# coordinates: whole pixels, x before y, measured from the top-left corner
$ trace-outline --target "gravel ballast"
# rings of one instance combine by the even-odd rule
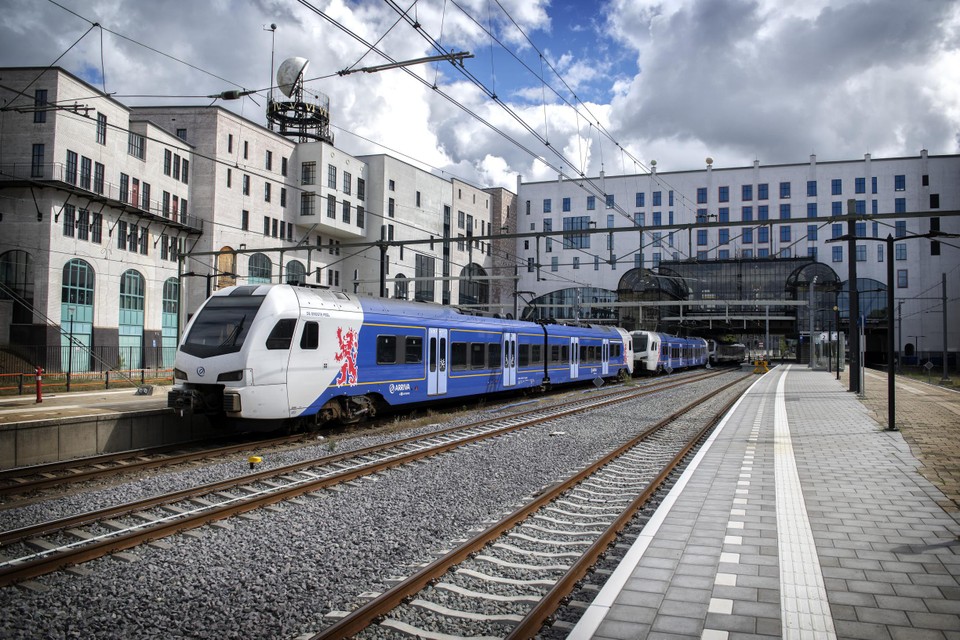
[[[449,547],[449,541],[502,516],[543,486],[561,479],[691,399],[696,392],[719,386],[732,378],[726,376],[588,414],[557,421],[461,449],[412,465],[277,506],[164,540],[171,547],[143,546],[131,551],[133,562],[108,557],[86,563],[75,573],[62,571],[33,580],[30,587],[17,586],[0,589],[0,636],[7,638],[69,637],[88,638],[290,638],[325,628],[324,614],[356,607],[360,593],[386,589],[385,579],[412,573],[411,566],[432,559],[431,553]],[[242,474],[241,460],[159,475],[133,483],[0,512],[4,530]],[[272,456],[264,465],[278,466],[324,454],[326,442]],[[337,452],[356,449],[392,438],[363,436],[337,442]],[[403,436],[436,430],[434,425],[403,432]],[[719,408],[722,399],[704,403]]]

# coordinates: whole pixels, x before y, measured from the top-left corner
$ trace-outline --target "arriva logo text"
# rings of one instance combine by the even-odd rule
[[[411,388],[409,383],[399,383],[395,384],[389,384],[389,392],[392,394],[400,392],[410,392]]]

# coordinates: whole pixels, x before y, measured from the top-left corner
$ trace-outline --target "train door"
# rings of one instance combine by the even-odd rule
[[[447,393],[448,349],[448,330],[441,328],[428,328],[428,396],[442,395]]]
[[[605,338],[602,342],[602,352],[601,356],[602,366],[602,375],[605,376],[609,375],[609,369],[610,349],[609,340]]]
[[[570,337],[570,357],[569,361],[570,365],[570,379],[576,379],[579,375],[579,362],[580,358],[579,349],[579,337]]]
[[[503,359],[502,368],[502,378],[504,387],[511,387],[516,385],[517,375],[517,333],[503,333],[502,355]]]

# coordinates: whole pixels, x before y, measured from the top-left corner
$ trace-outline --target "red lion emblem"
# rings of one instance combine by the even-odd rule
[[[337,338],[339,345],[339,351],[335,355],[335,360],[342,363],[336,381],[338,387],[346,385],[353,386],[357,384],[358,378],[358,374],[356,366],[356,361],[358,349],[358,334],[356,330],[350,328],[344,336],[342,328],[337,328]]]

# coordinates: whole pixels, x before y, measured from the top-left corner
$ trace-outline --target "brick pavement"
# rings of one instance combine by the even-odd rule
[[[945,497],[938,498],[937,503],[956,517],[960,516],[960,392],[899,376],[896,380],[896,423],[912,452],[921,463],[920,473],[943,492]],[[887,419],[887,373],[867,370],[864,383],[865,393],[860,400],[878,423],[886,427]],[[843,388],[849,389],[848,369],[840,374]],[[932,378],[935,382],[939,375]]]

